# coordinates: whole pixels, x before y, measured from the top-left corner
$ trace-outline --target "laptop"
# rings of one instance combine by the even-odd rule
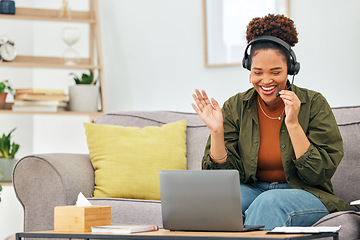
[[[265,226],[243,226],[239,173],[237,170],[164,170],[159,172],[162,217],[164,229],[184,231],[244,231],[257,230]]]

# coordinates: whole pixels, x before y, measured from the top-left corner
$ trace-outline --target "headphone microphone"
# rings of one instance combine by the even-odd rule
[[[292,81],[288,88],[285,90],[290,90],[294,82],[294,79],[295,75],[292,76]],[[279,91],[277,94],[276,92],[276,97],[279,97],[280,95]]]
[[[255,38],[249,42],[246,48],[244,53],[244,57],[242,63],[243,67],[251,71],[251,65],[248,52],[249,47],[255,43],[260,42],[273,42],[278,44],[284,47],[289,53],[292,61],[291,62],[289,67],[288,68],[288,75],[292,75],[292,81],[288,88],[285,90],[290,90],[293,84],[295,75],[299,73],[300,67],[300,63],[296,61],[296,56],[290,45],[281,39],[273,36],[267,35],[263,35],[265,36],[260,36]],[[278,97],[281,95],[277,92],[276,97]]]

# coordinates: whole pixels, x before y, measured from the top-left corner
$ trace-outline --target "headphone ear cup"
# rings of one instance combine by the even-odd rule
[[[244,56],[242,63],[243,67],[244,68],[249,70],[250,72],[251,68],[248,56]]]
[[[298,74],[298,73],[300,69],[300,63],[298,62],[293,63],[291,64],[289,69],[288,71],[288,75],[294,75]]]
[[[300,69],[300,63],[298,62],[296,62],[294,66],[294,73],[295,75],[299,73]]]
[[[291,63],[288,70],[288,75],[294,75],[294,65],[295,64]]]

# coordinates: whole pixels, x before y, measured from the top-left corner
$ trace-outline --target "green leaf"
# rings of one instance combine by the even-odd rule
[[[7,86],[6,88],[12,96],[13,94],[14,96],[14,90],[9,86]]]
[[[17,151],[18,151],[19,147],[19,145],[15,143],[11,143],[11,134],[17,129],[15,128],[13,129],[12,129],[8,135],[6,135],[3,133],[1,138],[0,139],[0,157],[3,158],[14,158]]]
[[[4,93],[6,89],[10,94],[14,95],[14,91],[12,87],[10,85],[8,80],[4,80],[0,82],[0,93]]]
[[[9,132],[8,137],[10,140],[11,134],[17,129],[15,128],[13,129]]]
[[[2,82],[0,82],[0,93],[4,93],[5,91],[5,84]]]
[[[82,82],[87,82],[89,77],[87,74],[83,73],[82,76]]]
[[[12,143],[10,155],[10,158],[15,158],[15,155],[19,149],[20,146],[18,144]]]
[[[71,75],[74,77],[74,80],[76,84],[80,84],[80,80],[78,76],[76,74],[72,73],[68,74]]]
[[[75,74],[74,73],[70,73],[69,75],[73,75],[74,76],[74,80],[76,84],[95,84],[97,80],[94,83],[94,75],[92,70],[90,68],[89,73],[89,74],[84,73],[81,75],[81,79]]]
[[[94,84],[95,86],[95,83],[93,83],[94,75],[93,76],[93,72],[90,68],[89,72],[90,70],[90,77],[91,81],[90,84]]]

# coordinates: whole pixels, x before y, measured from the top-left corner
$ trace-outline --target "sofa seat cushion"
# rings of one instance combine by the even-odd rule
[[[332,213],[322,218],[313,225],[314,226],[337,226],[341,225],[342,226],[339,233],[339,239],[349,240],[354,239],[360,239],[360,212],[354,211],[340,211],[342,212],[338,212]],[[331,239],[333,238],[328,238]]]
[[[331,180],[332,182],[335,195],[339,197],[349,204],[351,202],[359,199],[360,185],[356,184],[359,180],[359,172],[355,170],[360,169],[359,143],[360,135],[360,121],[356,122],[342,123],[338,124],[343,140],[344,152],[344,156],[341,161],[335,173]],[[355,206],[350,206],[349,210],[356,210]]]
[[[111,217],[113,225],[118,224],[129,224],[152,225],[156,225],[162,228],[161,202],[152,200],[131,199],[117,198],[89,198],[88,200],[94,205],[111,205]]]
[[[165,124],[160,127],[154,126],[150,126],[142,128],[136,127],[129,127],[84,123],[87,141],[91,160],[95,170],[95,184],[94,197],[107,198],[128,198],[154,200],[160,200],[159,178],[158,174],[160,170],[186,170],[186,121],[182,120],[176,122]]]

